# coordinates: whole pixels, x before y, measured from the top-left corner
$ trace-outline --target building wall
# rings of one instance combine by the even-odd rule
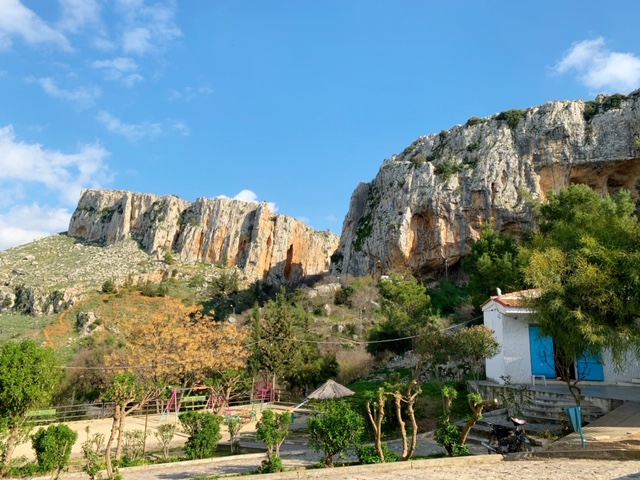
[[[606,351],[603,356],[604,383],[610,384],[614,384],[618,382],[631,382],[632,379],[640,379],[640,363],[637,356],[634,351],[630,351],[627,356],[627,362],[623,369],[617,372],[610,353]]]
[[[502,384],[506,383],[502,377],[509,377],[510,382],[516,384],[531,384],[531,359],[529,333],[530,314],[520,312],[507,314],[500,311],[504,309],[492,302],[484,309],[484,325],[494,331],[494,338],[500,343],[500,352],[495,356],[486,360],[486,374],[487,380]],[[600,384],[615,384],[619,382],[629,382],[633,379],[640,379],[640,362],[634,351],[628,353],[627,363],[624,368],[618,371],[612,361],[611,355],[606,351],[603,355],[604,382],[593,382]]]
[[[495,309],[484,312],[484,325],[494,331],[494,337],[500,346],[499,352],[492,358],[486,359],[485,363],[487,380],[499,383],[503,383],[501,376],[505,375],[504,367],[503,350],[504,341],[503,339],[502,316],[503,315]]]
[[[510,377],[509,381],[514,384],[531,383],[531,363],[529,337],[529,324],[526,319],[528,315],[521,314],[514,318],[507,315],[503,315],[504,361],[505,376]]]

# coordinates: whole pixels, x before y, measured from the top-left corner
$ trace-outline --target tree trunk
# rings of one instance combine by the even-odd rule
[[[394,398],[395,402],[398,422],[400,427],[400,431],[403,442],[403,448],[400,460],[407,460],[408,446],[408,442],[406,430],[406,425],[402,417],[402,413],[401,409],[402,405],[402,395],[397,391],[392,394]]]
[[[417,422],[415,416],[414,406],[415,400],[418,394],[417,393],[410,397],[407,407],[407,410],[411,421],[412,429],[412,437],[411,444],[408,451],[406,460],[410,459],[414,453],[417,445],[417,441],[418,427]]]
[[[114,415],[112,423],[112,426],[109,438],[107,442],[105,454],[105,461],[107,473],[107,478],[112,478],[113,474],[113,469],[111,461],[111,450],[116,434],[118,428],[120,424],[120,416],[121,414],[119,405],[116,404],[114,408]]]
[[[0,472],[0,476],[4,478],[8,473],[10,461],[16,446],[17,440],[19,433],[20,424],[14,423],[10,429],[10,432],[5,445],[4,453],[2,459],[2,466]]]
[[[367,413],[376,437],[375,440],[375,446],[382,464],[386,462],[382,447],[382,424],[384,417],[384,409],[385,401],[383,393],[379,393],[378,399],[378,403],[375,408],[378,408],[377,412],[373,412],[369,401],[366,402]]]
[[[325,459],[325,466],[331,468],[333,468],[334,464],[333,463],[333,458],[335,454],[331,453],[328,453]]]
[[[472,411],[472,415],[467,422],[461,434],[460,441],[460,445],[464,445],[471,429],[475,424],[479,418],[485,406],[497,404],[497,400],[487,400],[475,403],[469,398],[469,405]]]
[[[126,412],[124,412],[124,408],[123,406],[119,421],[117,438],[116,447],[116,454],[115,456],[116,460],[120,460],[122,453],[122,439],[123,437]]]

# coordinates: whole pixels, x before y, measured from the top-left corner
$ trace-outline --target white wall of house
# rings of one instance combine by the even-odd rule
[[[619,382],[629,382],[633,379],[640,379],[640,362],[634,352],[629,352],[626,363],[623,369],[620,370],[616,369],[610,353],[604,351],[603,357],[604,383],[613,384]]]
[[[513,316],[507,314],[504,308],[495,308],[499,305],[495,304],[490,306],[484,312],[484,325],[494,331],[494,337],[500,345],[500,352],[495,356],[486,360],[486,379],[502,384],[506,383],[503,377],[508,377],[511,383],[531,383],[531,367],[529,337],[529,324],[527,319],[529,315],[521,310]]]
[[[531,312],[524,308],[506,307],[492,300],[483,305],[484,325],[494,331],[494,338],[500,343],[500,350],[497,355],[486,360],[486,376],[488,380],[501,384],[505,383],[503,377],[509,377],[510,382],[516,384],[532,384],[531,355],[529,333],[529,326],[531,322]],[[609,352],[603,352],[603,365],[604,381],[597,384],[615,384],[621,382],[629,382],[633,379],[640,379],[640,363],[635,352],[629,352],[624,369],[616,369]]]
[[[503,383],[502,376],[505,376],[505,363],[503,357],[504,353],[503,352],[504,338],[502,324],[502,314],[495,309],[484,312],[484,325],[494,331],[494,337],[500,346],[499,352],[493,357],[486,359],[485,363],[487,380],[499,383]]]
[[[521,318],[515,318],[508,315],[503,315],[503,327],[505,343],[504,350],[505,375],[510,377],[510,382],[517,384],[531,382],[531,362],[529,336],[529,323],[525,320]]]

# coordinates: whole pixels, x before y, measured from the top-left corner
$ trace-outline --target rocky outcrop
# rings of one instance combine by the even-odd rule
[[[298,282],[306,276],[320,274],[328,270],[331,255],[338,246],[338,236],[328,231],[317,231],[292,218],[272,213],[266,203],[260,204],[222,198],[199,198],[193,204],[174,196],[159,196],[121,191],[85,190],[82,195],[77,208],[71,219],[68,234],[85,240],[109,245],[131,237],[149,254],[162,258],[169,252],[183,262],[205,262],[241,268],[248,280],[260,280],[275,284]]]
[[[371,274],[378,275],[391,270],[411,271],[421,277],[427,277],[457,263],[478,237],[482,224],[489,221],[501,232],[517,234],[533,227],[532,204],[535,199],[543,199],[548,191],[556,191],[569,184],[584,183],[601,192],[612,192],[628,188],[635,196],[635,185],[640,173],[640,90],[628,95],[599,96],[595,101],[556,101],[525,110],[513,110],[486,118],[471,118],[467,123],[439,133],[421,137],[399,154],[384,161],[378,174],[372,182],[360,184],[354,191],[343,226],[339,250],[333,257],[335,270],[355,275]]]

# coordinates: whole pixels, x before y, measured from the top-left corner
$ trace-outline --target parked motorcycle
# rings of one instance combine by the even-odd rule
[[[528,452],[532,451],[531,442],[525,434],[524,428],[525,420],[514,417],[507,417],[507,419],[513,423],[514,427],[509,427],[497,424],[489,424],[491,430],[488,441],[482,442],[482,445],[487,448],[489,454],[494,453],[502,454],[520,452]]]

